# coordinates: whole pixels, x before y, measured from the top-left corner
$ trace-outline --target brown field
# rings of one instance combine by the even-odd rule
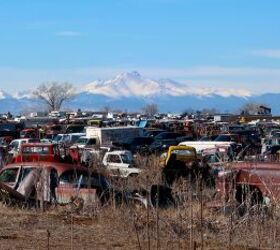
[[[255,249],[279,249],[279,227],[277,210],[271,211],[255,211],[241,217],[233,213],[214,212],[208,209],[198,199],[191,202],[184,202],[182,206],[176,208],[160,209],[129,208],[125,205],[116,208],[111,205],[104,207],[94,206],[90,208],[83,208],[77,211],[75,205],[59,206],[42,213],[34,209],[23,209],[1,205],[0,210],[0,249],[129,249]]]
[[[45,213],[35,208],[21,208],[17,206],[6,206],[0,202],[0,249],[54,249],[134,249],[138,250],[169,249],[231,249],[235,250],[242,249],[280,249],[279,235],[280,229],[279,219],[280,213],[278,206],[262,207],[254,206],[241,216],[236,209],[231,209],[216,211],[207,207],[207,203],[212,200],[215,189],[203,187],[198,183],[189,184],[186,180],[179,179],[172,187],[174,197],[177,197],[178,206],[168,208],[146,208],[124,204],[117,207],[113,202],[104,206],[93,204],[87,207],[74,203],[64,206],[58,206],[46,209]],[[161,172],[158,165],[155,161],[146,161],[142,160],[142,166],[146,166],[140,176],[127,182],[115,183],[124,190],[130,190],[134,188],[143,188],[147,190],[153,183],[160,183]]]

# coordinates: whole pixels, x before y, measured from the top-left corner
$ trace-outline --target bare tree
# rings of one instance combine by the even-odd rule
[[[150,116],[151,116],[155,115],[158,111],[158,106],[155,104],[149,104],[145,105],[142,109],[144,114]]]
[[[39,85],[35,91],[33,93],[34,96],[39,99],[43,100],[47,105],[50,111],[59,111],[61,107],[62,103],[68,100],[74,96],[75,92],[73,85],[68,83],[48,82]]]

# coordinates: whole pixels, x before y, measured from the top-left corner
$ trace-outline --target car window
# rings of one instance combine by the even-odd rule
[[[110,185],[109,184],[103,176],[96,174],[92,174],[89,179],[89,173],[86,171],[67,170],[69,171],[64,172],[59,178],[59,184],[67,184],[80,185],[80,188],[106,188]]]
[[[130,164],[131,163],[131,159],[125,154],[123,154],[121,155],[122,161],[122,162],[126,164]]]
[[[40,154],[49,154],[49,147],[45,146],[35,146],[37,147],[33,146],[35,147],[24,147],[22,151],[23,151],[24,154],[31,154],[35,153]]]
[[[63,135],[63,137],[61,141],[66,142],[70,141],[70,136],[68,135]]]
[[[88,145],[95,145],[96,143],[96,139],[90,139],[88,143]]]
[[[71,142],[75,142],[82,136],[78,135],[73,135],[71,139]]]
[[[121,163],[121,159],[120,159],[119,155],[113,154],[109,154],[111,155],[108,155],[107,161],[111,163]]]
[[[76,184],[78,182],[78,178],[77,171],[71,170],[64,172],[60,177],[59,179],[59,183],[62,184]]]
[[[18,147],[19,143],[18,141],[15,141],[11,143],[11,147],[16,148]]]
[[[54,137],[56,138],[52,139],[57,142],[61,140],[62,138],[62,136],[60,135],[58,135]]]
[[[18,174],[19,168],[10,168],[12,169],[7,169],[3,170],[3,171],[0,175],[0,181],[3,182],[15,182]]]

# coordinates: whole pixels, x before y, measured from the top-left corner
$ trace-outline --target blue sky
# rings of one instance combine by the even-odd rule
[[[280,28],[280,1],[276,0],[101,0],[83,0],[79,1],[69,0],[10,0],[0,2],[0,30],[1,34],[0,47],[0,88],[9,92],[32,88],[41,82],[54,80],[71,82],[78,87],[97,79],[107,79],[121,72],[135,70],[148,77],[157,78],[169,78],[197,86],[229,88],[235,87],[247,89],[254,93],[269,92],[280,92]]]

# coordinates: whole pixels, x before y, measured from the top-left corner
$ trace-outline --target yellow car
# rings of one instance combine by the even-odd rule
[[[163,167],[166,166],[171,158],[175,158],[173,160],[179,161],[187,163],[189,162],[196,161],[197,159],[197,155],[196,151],[194,147],[186,146],[170,146],[167,152],[163,153],[160,157],[160,163]]]

